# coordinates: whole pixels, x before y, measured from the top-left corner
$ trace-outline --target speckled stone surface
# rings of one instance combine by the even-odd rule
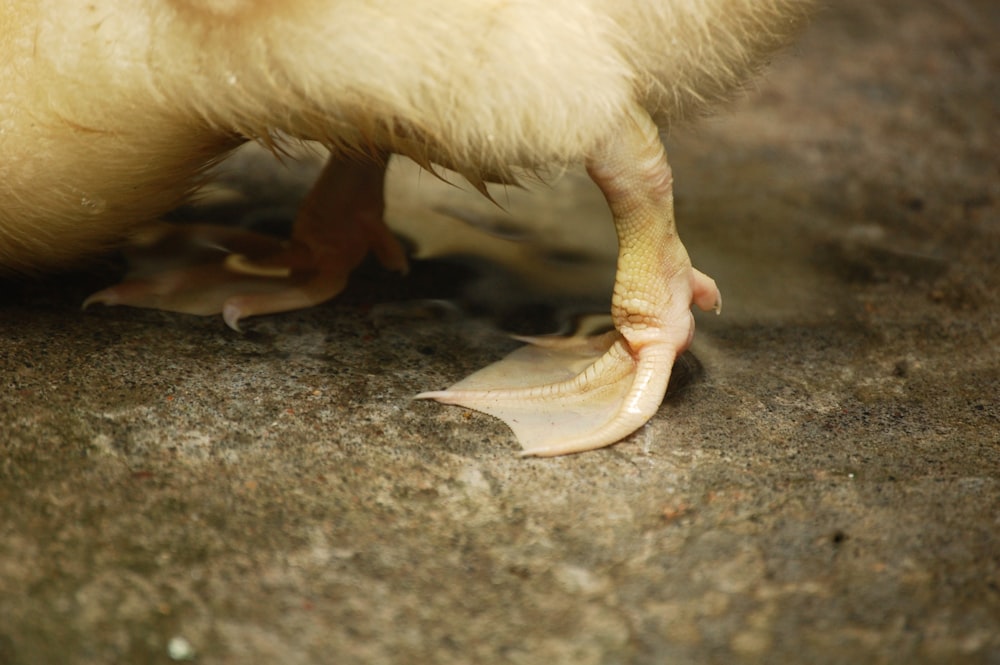
[[[606,450],[564,458],[524,461],[505,426],[482,415],[410,399],[418,391],[443,387],[516,347],[498,328],[542,331],[605,295],[530,295],[524,269],[491,267],[505,252],[484,252],[476,241],[415,264],[407,279],[366,266],[339,300],[311,310],[249,321],[242,336],[215,320],[129,309],[78,309],[84,296],[116,279],[114,268],[1,286],[0,321],[0,663],[206,663],[1000,663],[1000,63],[1000,7],[993,1],[846,0],[831,5],[743,103],[694,129],[677,130],[667,139],[676,178],[679,225],[697,266],[717,279],[726,298],[723,316],[698,315],[698,338],[659,414],[632,438]],[[605,214],[571,174],[536,205],[586,218]],[[606,283],[607,246],[546,253],[549,262],[597,265],[593,285]],[[498,236],[499,208],[483,218],[471,196],[461,217]],[[257,211],[262,215],[294,208],[294,182]]]

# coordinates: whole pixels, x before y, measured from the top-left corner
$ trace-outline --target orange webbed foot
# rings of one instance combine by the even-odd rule
[[[145,307],[203,315],[222,314],[227,325],[238,330],[241,318],[306,308],[333,298],[343,290],[350,274],[371,251],[387,269],[406,273],[408,265],[404,249],[383,222],[385,163],[356,162],[332,156],[305,199],[296,218],[291,239],[284,241],[251,231],[206,225],[159,225],[139,239],[136,265],[123,282],[94,294],[83,303]]]
[[[623,124],[621,132],[608,139],[588,162],[588,172],[603,192],[612,212],[619,240],[618,268],[612,303],[613,332],[594,337],[528,339],[530,345],[443,391],[422,393],[418,396],[479,410],[502,419],[514,432],[527,455],[550,456],[581,452],[613,444],[643,426],[658,409],[666,391],[675,358],[690,345],[695,327],[690,306],[719,311],[722,299],[714,281],[694,268],[676,232],[673,209],[672,175],[655,125],[644,112],[637,110]]]

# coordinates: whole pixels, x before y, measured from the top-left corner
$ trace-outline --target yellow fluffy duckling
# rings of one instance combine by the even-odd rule
[[[583,163],[609,203],[620,244],[612,310],[615,332],[595,340],[548,342],[548,346],[587,360],[569,376],[535,385],[512,385],[492,375],[424,396],[497,414],[511,425],[529,455],[556,455],[611,445],[644,424],[660,405],[675,356],[689,345],[694,326],[689,307],[718,308],[721,299],[714,281],[693,268],[674,225],[671,172],[657,130],[708,108],[744,83],[791,34],[809,11],[806,0],[8,0],[0,14],[0,270],[27,271],[64,266],[121,242],[138,224],[155,219],[175,206],[203,182],[205,170],[248,139],[271,143],[283,136],[324,142],[333,154],[297,217],[292,241],[277,253],[251,259],[234,252],[227,266],[232,275],[273,274],[280,285],[268,291],[230,294],[210,307],[234,326],[241,317],[308,306],[334,296],[369,250],[390,268],[404,269],[406,256],[382,222],[385,160],[392,152],[454,169],[482,188],[484,181],[514,180],[519,170]],[[127,283],[98,294],[99,302],[142,304]]]

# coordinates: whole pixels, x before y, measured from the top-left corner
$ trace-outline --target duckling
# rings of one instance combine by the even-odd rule
[[[787,41],[808,14],[811,0],[289,0],[6,0],[0,31],[0,268],[17,273],[62,267],[118,244],[143,223],[157,219],[198,190],[210,168],[243,142],[259,141],[279,152],[287,139],[320,141],[332,151],[330,159],[300,209],[290,241],[280,246],[247,232],[203,230],[233,252],[210,273],[192,268],[144,282],[127,282],[94,295],[90,302],[162,306],[185,289],[219,294],[216,301],[175,306],[198,313],[220,312],[231,327],[247,316],[306,307],[334,297],[369,250],[389,269],[406,270],[406,254],[382,221],[385,166],[390,154],[403,155],[432,170],[438,165],[458,171],[485,194],[485,182],[517,182],[518,174],[582,163],[607,200],[620,244],[611,313],[615,331],[597,338],[532,341],[536,351],[573,359],[535,385],[513,384],[495,370],[446,390],[418,395],[498,415],[511,425],[528,455],[549,456],[590,450],[614,443],[645,424],[664,396],[674,358],[690,344],[694,328],[691,306],[717,311],[722,301],[715,281],[695,269],[676,232],[671,173],[659,132],[730,97]],[[201,278],[237,285],[236,291],[201,288]]]

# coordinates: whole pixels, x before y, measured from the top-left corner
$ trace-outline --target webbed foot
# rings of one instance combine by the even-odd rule
[[[557,341],[527,340],[533,343],[444,391],[422,393],[418,396],[479,410],[502,419],[514,432],[527,455],[552,456],[595,449],[615,443],[645,424],[657,410],[664,396],[675,357],[690,345],[695,327],[690,305],[719,311],[722,300],[714,281],[694,268],[676,232],[673,209],[672,176],[655,124],[638,108],[588,161],[588,172],[603,192],[612,211],[619,240],[618,268],[612,303],[613,332],[595,338],[567,338]]]
[[[83,305],[99,304],[136,306],[203,315],[222,313],[225,322],[237,331],[239,321],[249,316],[307,308],[332,298],[343,290],[350,274],[371,250],[387,269],[404,272],[408,269],[404,249],[383,222],[385,163],[354,162],[332,156],[298,212],[290,241],[283,241],[250,231],[203,225],[159,227],[146,244],[157,243],[156,257],[149,249],[141,253],[146,259],[119,284],[91,295]],[[188,251],[182,255],[177,248],[186,244]]]

